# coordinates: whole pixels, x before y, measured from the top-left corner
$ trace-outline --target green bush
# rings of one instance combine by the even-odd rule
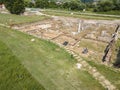
[[[32,2],[25,1],[24,3],[25,7],[34,8],[35,6],[36,5]]]
[[[102,0],[99,2],[98,3],[94,9],[94,12],[104,12],[114,10],[120,10],[120,0],[110,0],[112,1],[106,0]]]
[[[48,0],[36,0],[35,5],[37,8],[48,8],[49,6],[49,4]]]
[[[82,3],[78,1],[70,1],[72,2],[67,2],[63,3],[63,8],[71,10],[83,10],[85,8],[85,4]]]
[[[19,15],[20,14],[24,13],[25,9],[24,1],[22,0],[11,0],[13,1],[10,0],[6,0],[5,3],[6,8],[8,9],[10,13]]]
[[[109,11],[113,9],[113,3],[110,1],[101,1],[101,3],[100,1],[94,11],[98,11],[103,12]]]
[[[114,10],[120,10],[120,0],[112,0],[114,5],[113,11]]]

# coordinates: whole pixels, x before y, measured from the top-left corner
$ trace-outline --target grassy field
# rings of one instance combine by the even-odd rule
[[[104,20],[109,20],[120,19],[120,16],[119,18],[117,17],[101,16],[99,15],[93,15],[96,13],[91,13],[85,14],[84,12],[74,11],[58,10],[46,9],[43,11],[43,13],[51,15],[64,16],[69,17],[67,16],[72,17],[86,19],[91,19]],[[71,14],[72,13],[74,14]]]
[[[118,10],[119,11],[114,11],[102,12],[97,12],[98,14],[102,14],[115,15],[120,15],[120,11]]]
[[[120,90],[120,72],[119,71],[115,71],[111,69],[110,68],[105,66],[105,65],[98,64],[93,62],[94,61],[91,61],[86,58],[84,58],[91,66],[96,67],[96,69],[110,81],[113,83],[111,84],[113,84]]]
[[[8,14],[0,14],[0,24],[4,24],[8,25],[17,24],[27,23],[39,21],[44,19],[48,19],[50,17],[43,16],[39,16],[35,15],[31,16],[23,16]]]
[[[82,70],[78,70],[76,67],[76,60],[69,55],[65,50],[50,42],[38,39],[32,36],[30,36],[14,30],[11,30],[7,28],[0,27],[0,52],[6,54],[2,54],[4,58],[1,59],[1,55],[0,58],[0,88],[9,88],[9,90],[14,86],[15,90],[24,90],[24,89],[20,89],[25,85],[25,90],[31,90],[28,88],[31,88],[33,90],[38,90],[41,88],[44,90],[44,88],[47,90],[104,90],[104,88],[89,74],[86,71]],[[15,76],[16,74],[21,77],[22,74],[26,74],[24,78],[22,78],[21,82]],[[36,40],[33,42],[31,42],[32,37],[33,38]],[[34,80],[35,78],[39,83],[40,84],[34,84],[37,83],[37,82]],[[26,82],[22,83],[22,80]],[[13,75],[13,77],[8,75]],[[15,82],[14,81],[18,80],[19,81]],[[30,74],[32,75],[32,77],[31,78]],[[16,64],[17,62],[18,64],[18,65]],[[13,65],[13,66],[10,65],[14,64]],[[13,85],[12,82],[14,82]],[[9,70],[10,68],[10,72]],[[12,72],[11,70],[12,68]],[[28,72],[29,70],[29,74]],[[2,79],[2,83],[1,81]]]
[[[24,67],[18,59],[6,45],[5,43],[4,45],[4,43],[0,41],[0,90],[45,90],[43,86],[38,83]]]

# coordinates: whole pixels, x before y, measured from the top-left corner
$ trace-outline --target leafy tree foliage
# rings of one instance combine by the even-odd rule
[[[10,12],[10,13],[19,15],[20,14],[24,12],[25,11],[25,7],[24,2],[23,0],[5,0],[4,3],[6,7]]]
[[[37,8],[48,8],[49,6],[49,4],[48,0],[36,0],[35,4]]]
[[[0,4],[4,3],[4,0],[0,0]]]
[[[85,7],[85,5],[79,1],[73,1],[75,0],[69,2],[65,2],[63,5],[63,8],[68,8],[70,10],[83,10]]]
[[[114,7],[113,10],[120,10],[120,0],[112,0],[113,2]]]
[[[104,12],[114,10],[120,10],[120,0],[110,0],[112,1],[108,0],[101,0],[96,6],[94,9],[94,11],[100,12]]]
[[[57,5],[55,1],[50,1],[49,4],[49,6],[47,7],[52,8],[57,8],[61,6],[58,4]]]

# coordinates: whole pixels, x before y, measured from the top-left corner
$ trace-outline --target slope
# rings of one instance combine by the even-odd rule
[[[104,90],[104,88],[87,72],[83,70],[85,69],[78,70],[76,67],[76,63],[75,59],[70,56],[65,50],[52,43],[48,41],[41,40],[32,36],[27,35],[17,31],[8,29],[9,28],[0,27],[0,40],[8,46],[8,47],[21,63],[31,74],[39,83],[41,85],[47,90]],[[30,40],[34,38],[36,40],[33,42]],[[2,84],[1,87],[7,84],[3,83],[0,83]],[[6,76],[4,81],[8,79]],[[19,84],[21,82],[16,82],[16,84]],[[4,71],[6,75],[7,74],[9,73]],[[32,82],[28,80],[27,82],[31,82],[30,83]],[[7,66],[6,68],[10,67],[6,65]],[[36,89],[34,90],[38,90],[40,89]],[[16,70],[19,71],[19,69]],[[10,80],[9,83],[11,83]],[[26,76],[25,79],[27,78]],[[3,52],[2,50],[1,52]],[[2,67],[1,69],[3,69]],[[31,84],[30,85],[31,87]]]

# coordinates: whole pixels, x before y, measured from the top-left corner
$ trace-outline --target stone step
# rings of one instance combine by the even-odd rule
[[[98,79],[100,81],[106,80],[105,79],[105,77],[101,75]]]
[[[93,76],[98,79],[101,75],[99,72],[95,72],[94,74],[93,72]]]
[[[81,57],[77,56],[78,57],[74,57],[77,59],[81,59]]]

